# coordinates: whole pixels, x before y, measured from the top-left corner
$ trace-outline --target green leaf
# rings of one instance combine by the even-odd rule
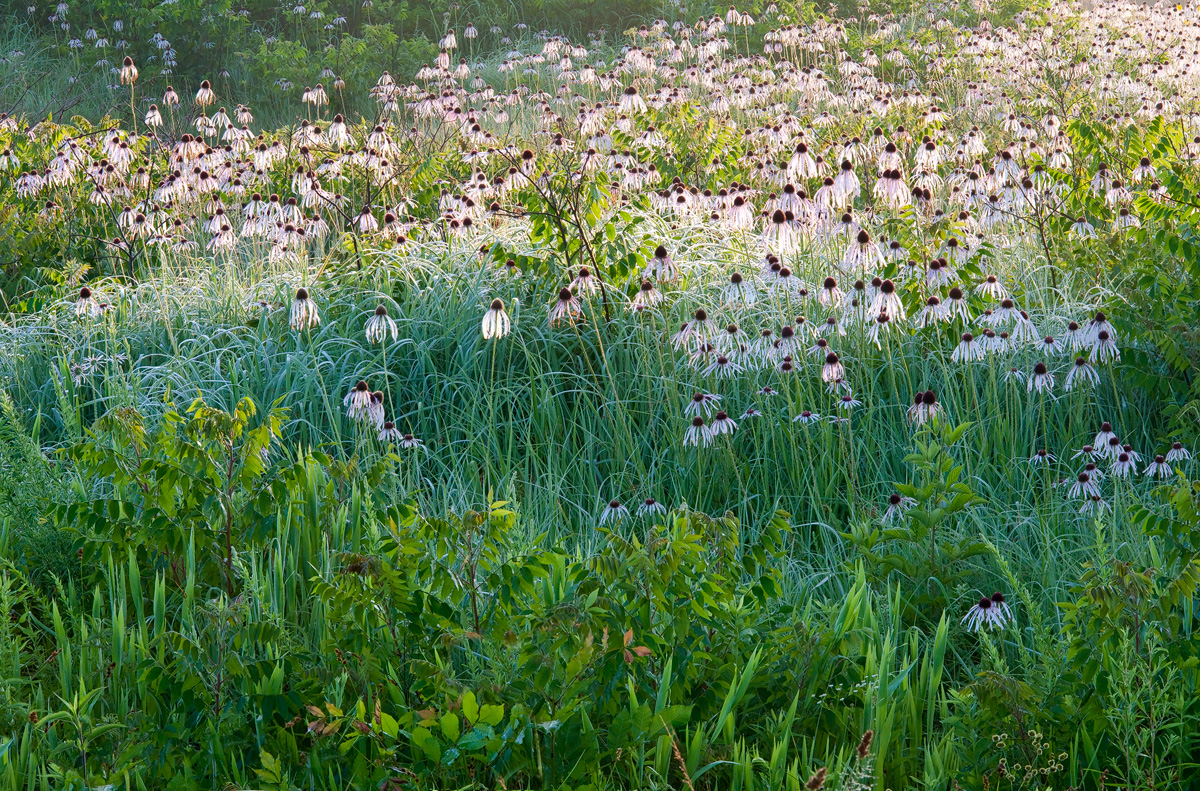
[[[448,712],[440,718],[440,724],[442,732],[448,741],[455,742],[458,740],[460,733],[460,725],[457,717],[453,712]]]

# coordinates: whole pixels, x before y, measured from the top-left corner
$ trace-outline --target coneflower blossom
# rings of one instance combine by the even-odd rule
[[[1043,448],[1038,450],[1035,454],[1028,459],[1028,463],[1032,466],[1046,466],[1056,461],[1056,457],[1047,450]]]
[[[844,294],[838,286],[836,279],[832,277],[826,277],[822,287],[817,293],[817,299],[820,304],[828,308],[834,307],[840,304],[844,298]]]
[[[950,289],[948,296],[948,300],[942,306],[943,314],[947,321],[952,321],[960,318],[964,325],[971,323],[972,318],[966,298],[961,288],[956,286]]]
[[[970,631],[977,632],[981,628],[1002,628],[1011,620],[1012,614],[1005,601],[1003,595],[997,592],[990,597],[982,597],[977,604],[973,606],[961,620]]]
[[[982,283],[975,288],[975,293],[984,296],[986,296],[998,301],[1005,299],[1008,296],[1006,290],[994,275],[988,275]]]
[[[548,310],[549,316],[549,322],[552,326],[561,321],[569,322],[581,315],[581,308],[580,303],[569,287],[564,287],[559,290],[555,299],[550,305]]]
[[[403,449],[419,449],[424,445],[423,441],[417,438],[410,433],[404,433],[398,443],[399,447]]]
[[[215,95],[211,87],[211,83],[207,79],[202,81],[199,89],[195,97],[195,104],[203,108],[208,106],[215,102]],[[174,93],[168,85],[168,94]],[[170,103],[165,96],[164,103]]]
[[[625,90],[618,104],[618,108],[621,113],[630,114],[637,114],[647,112],[648,108],[646,103],[639,94],[636,86],[629,86]]]
[[[942,308],[940,300],[937,296],[929,296],[925,304],[914,317],[914,323],[917,327],[922,328],[932,326],[937,322],[944,318],[945,312]]]
[[[511,332],[511,320],[506,310],[504,302],[497,297],[491,303],[482,320],[481,329],[484,339],[503,338]]]
[[[119,84],[132,86],[137,80],[139,75],[138,71],[131,57],[126,56],[123,61],[119,74]]]
[[[377,434],[379,442],[395,442],[400,440],[402,435],[396,428],[392,421],[385,421]]]
[[[1172,463],[1191,460],[1191,453],[1183,447],[1182,442],[1174,442],[1165,457],[1165,462]]]
[[[1174,473],[1172,467],[1167,461],[1164,455],[1156,455],[1143,472],[1143,474],[1152,477],[1168,478]]]
[[[709,394],[697,392],[692,397],[687,404],[684,411],[688,417],[693,417],[700,416],[703,412],[703,416],[707,417],[711,415],[712,409],[721,401],[722,396],[714,394]]]
[[[85,286],[80,289],[78,297],[74,304],[74,311],[76,316],[85,316],[91,318],[98,316],[102,312],[99,304],[94,297],[90,288]]]
[[[885,278],[879,286],[879,290],[871,303],[870,312],[874,314],[885,313],[893,319],[902,320],[907,316],[901,299],[897,293],[894,282]]]
[[[718,411],[709,426],[710,435],[714,438],[723,434],[732,434],[737,428],[737,423],[731,419],[727,413],[723,411]]]
[[[381,304],[375,310],[373,314],[367,321],[365,325],[365,335],[368,343],[380,343],[390,334],[393,341],[398,340],[398,329],[396,323],[389,315],[386,307]]]
[[[1099,383],[1099,375],[1087,358],[1077,357],[1072,367],[1065,377],[1063,390],[1070,392],[1079,384],[1095,386]]]
[[[725,305],[732,307],[743,305],[753,305],[758,295],[752,284],[746,281],[740,273],[734,272],[730,277],[729,284],[722,290],[722,299]]]
[[[653,259],[648,263],[645,274],[660,281],[672,281],[678,278],[678,269],[665,247],[660,245],[656,249]]]
[[[1071,351],[1075,352],[1085,348],[1090,345],[1088,341],[1086,331],[1081,328],[1078,323],[1074,321],[1069,321],[1065,340]]]
[[[1111,440],[1115,440],[1117,437],[1110,422],[1104,421],[1101,425],[1099,432],[1095,436],[1092,445],[1103,453],[1109,444]]]
[[[366,418],[367,409],[370,404],[372,394],[366,381],[360,380],[350,392],[344,397],[343,402],[347,409],[348,416],[352,418]]]
[[[667,509],[662,504],[657,502],[654,498],[647,497],[638,508],[636,514],[639,518],[657,515],[666,513]]]
[[[1124,478],[1128,478],[1136,469],[1132,460],[1128,454],[1122,451],[1117,455],[1110,468],[1111,473],[1117,477]]]
[[[888,523],[893,521],[899,517],[916,503],[915,499],[903,496],[898,493],[893,493],[889,498],[889,505],[882,518],[883,522]]]
[[[289,323],[294,330],[313,329],[320,324],[320,317],[315,303],[311,298],[306,288],[298,288],[290,308]]]
[[[657,305],[663,301],[664,297],[662,293],[656,289],[653,282],[648,279],[643,279],[639,290],[630,303],[630,307],[635,313],[647,310]]]
[[[907,410],[907,417],[913,424],[919,426],[937,417],[941,412],[942,408],[933,390],[919,392],[914,396],[913,403]]]
[[[1113,339],[1107,330],[1100,330],[1097,334],[1088,359],[1092,362],[1106,363],[1120,358],[1120,353]]]
[[[729,378],[743,371],[743,367],[726,355],[718,355],[703,372],[708,375],[714,375],[718,378]]]
[[[1027,384],[1027,390],[1031,392],[1035,390],[1040,393],[1049,391],[1053,389],[1054,381],[1054,377],[1043,362],[1039,362],[1034,365],[1033,373],[1030,377]]]
[[[826,355],[824,364],[822,368],[821,377],[822,381],[829,382],[845,378],[845,372],[843,364],[841,363],[837,354],[833,352],[830,352]]]
[[[1105,313],[1098,311],[1085,329],[1085,342],[1093,345],[1100,340],[1100,332],[1107,332],[1109,338],[1115,342],[1116,333],[1114,327],[1108,320]]]
[[[383,401],[384,395],[382,391],[375,391],[370,394],[370,400],[366,410],[368,420],[378,429],[382,428],[384,421],[384,408]]]
[[[982,360],[985,353],[980,344],[976,342],[972,333],[966,332],[961,335],[960,342],[951,354],[951,361],[958,363],[967,363]]]
[[[617,500],[615,499],[609,501],[603,510],[598,523],[602,526],[611,523],[616,524],[630,516],[629,510]]]
[[[836,405],[838,409],[848,413],[858,406],[861,406],[862,402],[857,399],[855,399],[851,393],[847,392],[841,398]]]
[[[701,308],[694,311],[692,320],[687,325],[687,331],[690,338],[700,342],[705,342],[711,339],[712,333],[712,326],[707,311]]]
[[[569,286],[576,294],[583,295],[594,293],[599,290],[599,280],[592,273],[588,267],[580,267],[578,273]]]
[[[1080,472],[1077,476],[1075,481],[1071,486],[1068,492],[1068,496],[1073,499],[1096,496],[1100,496],[1100,492],[1092,476],[1087,472]]]

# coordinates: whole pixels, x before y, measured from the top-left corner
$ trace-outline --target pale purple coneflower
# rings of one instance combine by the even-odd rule
[[[654,256],[646,268],[646,275],[655,278],[660,281],[670,281],[678,278],[678,269],[665,247],[660,245],[656,248]]]
[[[80,288],[78,297],[74,304],[75,316],[85,316],[91,318],[98,316],[102,311],[90,288],[85,286]]]
[[[1174,442],[1171,448],[1165,456],[1165,462],[1172,463],[1186,461],[1191,459],[1191,453],[1185,449],[1181,442]]]
[[[1090,362],[1106,363],[1120,358],[1120,352],[1116,345],[1115,341],[1111,335],[1107,330],[1100,330],[1097,334],[1095,342],[1092,347],[1089,357]]]
[[[394,342],[398,339],[398,329],[395,321],[389,316],[387,308],[381,304],[376,309],[365,325],[365,336],[369,343],[380,343],[390,334]]]
[[[734,272],[730,277],[729,284],[725,286],[722,292],[722,301],[728,306],[733,307],[739,305],[751,305],[757,300],[757,293],[753,285],[744,279],[740,273]]]
[[[914,317],[914,325],[920,328],[930,327],[942,320],[945,314],[942,308],[940,299],[935,295],[928,297],[924,305],[917,313]]]
[[[998,301],[1005,299],[1008,296],[1005,288],[994,275],[988,275],[983,282],[975,288],[975,293],[982,296],[986,296]]]
[[[703,412],[703,416],[707,417],[711,415],[712,409],[722,400],[722,396],[715,394],[709,394],[697,392],[689,400],[685,408],[685,416],[692,417],[700,416]]]
[[[570,288],[564,286],[559,291],[556,297],[551,303],[548,309],[549,322],[552,326],[561,321],[570,322],[581,315],[581,304]]]
[[[1088,347],[1090,345],[1087,339],[1087,332],[1080,327],[1078,323],[1071,320],[1068,324],[1067,331],[1064,340],[1070,350],[1075,352]]]
[[[1105,453],[1110,440],[1116,439],[1117,435],[1113,432],[1113,428],[1110,422],[1104,421],[1102,424],[1098,433],[1096,434],[1092,444],[1095,448],[1100,449],[1101,453]]]
[[[1063,391],[1071,392],[1077,384],[1096,386],[1099,382],[1099,374],[1088,360],[1083,357],[1077,357],[1072,367],[1065,377]]]
[[[908,419],[915,425],[919,426],[939,416],[942,410],[942,406],[938,400],[934,391],[930,389],[916,394],[911,405],[907,411]]]
[[[399,446],[404,449],[418,449],[424,446],[424,442],[410,433],[405,433],[398,442]]]
[[[385,416],[383,400],[384,396],[383,391],[376,391],[371,393],[370,400],[366,409],[366,417],[377,429],[381,429],[385,421]]]
[[[1110,472],[1116,477],[1127,478],[1137,470],[1128,454],[1122,451],[1117,455],[1110,468]]]
[[[349,417],[354,418],[365,417],[367,408],[369,406],[371,398],[371,392],[367,383],[365,380],[359,380],[351,391],[344,397],[343,402],[347,409],[347,413]]]
[[[1027,390],[1031,392],[1036,391],[1040,393],[1052,391],[1054,383],[1054,376],[1049,371],[1044,362],[1039,362],[1034,365],[1033,374],[1029,377],[1027,385]]]
[[[821,288],[817,293],[817,300],[824,307],[831,308],[840,304],[844,298],[844,294],[840,289],[835,278],[831,277],[826,277]]]
[[[966,624],[968,631],[978,632],[981,628],[1003,628],[1011,619],[1011,612],[1004,601],[1004,597],[998,593],[994,593],[992,597],[982,597],[967,613],[960,622]]]
[[[714,438],[723,434],[732,434],[737,428],[737,423],[731,419],[727,413],[723,411],[718,411],[709,426],[710,435]]]
[[[889,505],[882,518],[882,522],[890,523],[899,517],[916,503],[915,499],[903,496],[898,493],[893,493],[889,498]]]
[[[1045,448],[1039,450],[1026,461],[1032,466],[1047,466],[1057,460],[1056,457]]]
[[[837,354],[833,352],[828,352],[825,357],[825,361],[821,373],[821,380],[828,383],[845,377],[845,370]]]
[[[511,320],[506,310],[504,302],[497,297],[491,303],[483,318],[481,325],[482,334],[484,339],[503,338],[511,332]]]
[[[959,318],[965,326],[972,321],[972,316],[964,293],[961,288],[955,286],[950,289],[947,301],[942,305],[943,317],[949,322]]]
[[[629,510],[617,500],[615,499],[609,501],[603,510],[598,523],[602,526],[611,523],[616,524],[630,516]]]
[[[631,302],[632,306],[635,311],[640,311],[652,308],[662,302],[664,298],[663,293],[656,289],[654,283],[648,279],[643,279],[638,292]]]
[[[742,366],[736,362],[731,357],[724,355],[718,355],[703,372],[708,375],[714,375],[718,378],[730,378],[743,371]]]
[[[870,309],[873,314],[885,313],[894,319],[901,320],[906,319],[906,312],[902,301],[896,290],[894,282],[885,278],[879,286],[879,290],[872,301]]]
[[[599,291],[600,286],[598,278],[594,276],[589,268],[585,266],[580,268],[576,276],[569,285],[572,291],[579,295],[585,295],[594,293]]]
[[[1073,499],[1078,499],[1084,497],[1099,496],[1100,492],[1098,487],[1092,476],[1087,472],[1080,472],[1076,477],[1075,481],[1070,487],[1068,491],[1068,496]]]
[[[960,342],[951,354],[951,361],[958,363],[968,363],[974,361],[978,361],[984,359],[984,351],[981,344],[977,343],[971,332],[962,333]]]
[[[396,429],[395,424],[391,421],[385,421],[377,434],[379,442],[395,442],[400,440],[402,436],[400,432]]]
[[[1033,343],[1041,337],[1036,326],[1025,311],[1022,310],[1017,313],[1010,337],[1014,343],[1021,344]]]
[[[639,517],[647,517],[666,513],[667,509],[662,504],[657,502],[654,498],[646,497],[635,513]]]
[[[1173,468],[1166,460],[1165,456],[1160,454],[1155,456],[1153,460],[1147,466],[1142,474],[1154,477],[1167,478],[1173,474]]]
[[[1115,328],[1108,320],[1105,313],[1101,311],[1097,311],[1092,319],[1084,330],[1084,343],[1094,345],[1100,340],[1099,334],[1102,332],[1107,332],[1109,338],[1115,342],[1116,336]]]
[[[291,305],[289,318],[290,326],[295,330],[309,329],[314,328],[320,324],[320,317],[315,303],[311,298],[307,289],[298,288]]]

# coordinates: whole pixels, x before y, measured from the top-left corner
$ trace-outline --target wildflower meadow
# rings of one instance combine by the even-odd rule
[[[0,791],[195,789],[637,789],[839,791],[1200,788],[1200,218],[1200,5],[1097,0],[753,0],[733,7],[691,1],[197,0],[16,0],[0,19]]]

